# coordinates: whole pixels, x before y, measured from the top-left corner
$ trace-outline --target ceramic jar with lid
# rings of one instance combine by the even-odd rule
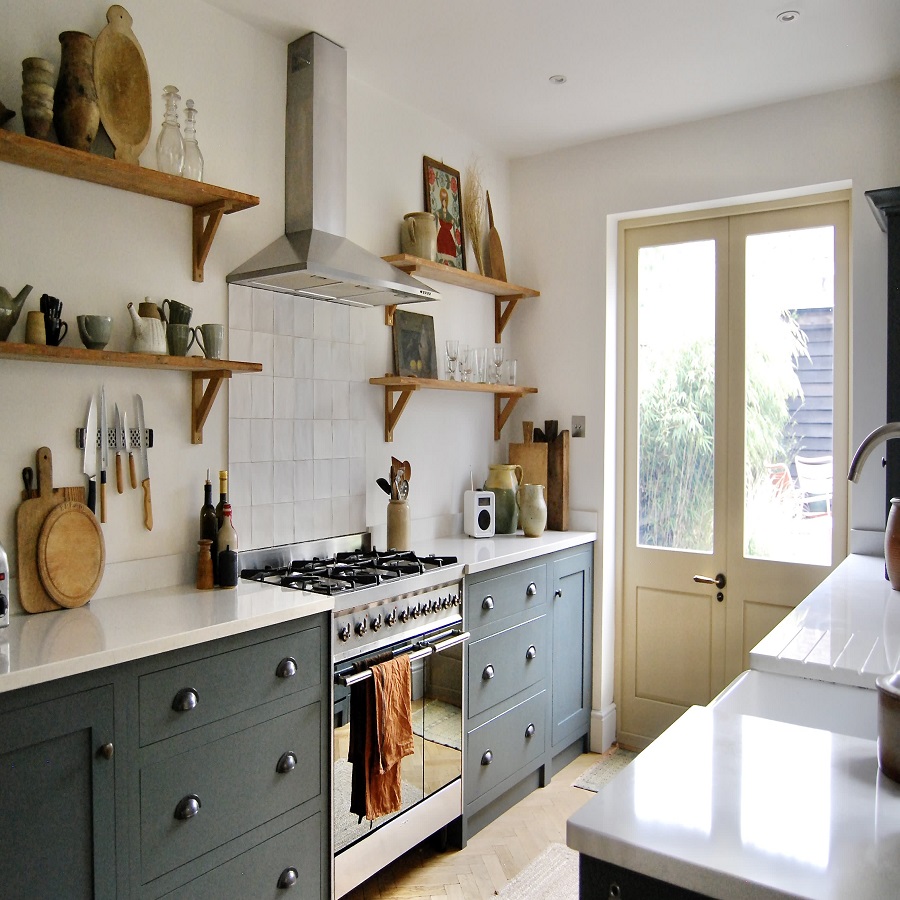
[[[523,471],[521,465],[501,464],[490,464],[489,469],[489,474],[483,488],[495,494],[495,534],[514,534],[518,527],[518,507],[517,494],[523,475]]]

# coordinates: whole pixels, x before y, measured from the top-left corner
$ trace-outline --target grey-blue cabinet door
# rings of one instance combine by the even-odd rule
[[[116,896],[114,768],[113,759],[113,687],[104,686],[0,714],[0,894],[7,900],[38,900],[42,898],[94,898],[102,900]]]
[[[551,705],[552,709],[552,726],[551,741],[554,749],[568,745],[574,737],[587,732],[590,719],[591,697],[592,638],[592,553],[590,549],[553,560],[551,611],[553,636]]]

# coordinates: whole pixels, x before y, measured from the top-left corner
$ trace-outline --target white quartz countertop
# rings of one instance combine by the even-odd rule
[[[874,689],[877,676],[900,669],[900,592],[893,591],[884,576],[884,560],[879,557],[850,555],[805,599],[750,652],[750,665],[752,669]]]
[[[245,581],[235,588],[200,591],[189,585],[142,591],[120,596],[96,598],[83,607],[36,614],[13,614],[8,628],[0,629],[0,693],[249,631],[334,609],[334,598]],[[475,540],[464,536],[432,540],[413,547],[418,553],[457,556],[460,563],[447,573],[454,578],[595,541],[596,534],[588,532],[545,532],[541,538],[525,538],[522,534]]]
[[[900,883],[900,786],[879,772],[874,741],[752,716],[730,714],[707,707],[692,707],[568,820],[567,844],[578,852],[716,898],[802,898],[874,900],[897,896]]]

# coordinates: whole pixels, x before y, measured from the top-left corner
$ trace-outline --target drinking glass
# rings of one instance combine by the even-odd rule
[[[517,365],[517,361],[514,359],[508,359],[506,362],[506,376],[508,385],[516,385]]]
[[[492,355],[494,370],[491,378],[491,382],[497,384],[501,383],[501,368],[503,363],[504,355],[503,347],[499,344],[495,344],[492,349]]]
[[[474,352],[473,349],[466,346],[462,346],[459,352],[459,362],[462,382],[468,382],[472,373]]]
[[[473,352],[474,354],[474,362],[473,366],[474,372],[474,381],[478,383],[486,383],[486,372],[487,348],[475,348]]]
[[[456,380],[455,375],[458,357],[459,357],[459,340],[447,340],[446,345],[447,367],[449,380]]]

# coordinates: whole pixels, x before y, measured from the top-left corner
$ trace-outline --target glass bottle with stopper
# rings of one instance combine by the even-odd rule
[[[192,99],[187,99],[185,107],[184,150],[184,158],[182,172],[184,177],[199,181],[203,181],[203,168],[204,160],[197,141],[196,132],[196,118],[197,112]]]
[[[165,102],[164,121],[156,143],[157,169],[168,174],[181,175],[184,161],[184,145],[177,113],[177,103],[180,98],[177,87],[168,84],[164,89],[163,98]]]

